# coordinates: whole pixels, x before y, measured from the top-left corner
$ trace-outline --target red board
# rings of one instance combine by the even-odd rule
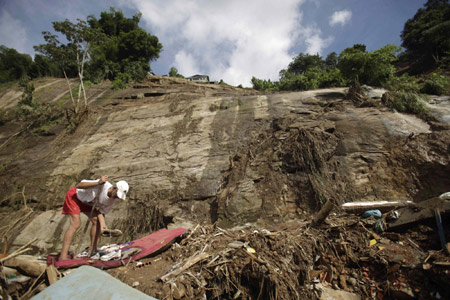
[[[103,269],[117,267],[123,264],[143,258],[159,250],[187,231],[185,228],[177,228],[175,229],[163,229],[146,236],[137,240],[133,241],[127,246],[122,248],[122,250],[130,248],[140,248],[141,252],[128,258],[121,260],[117,260],[103,261],[99,259],[83,258],[77,258],[77,259],[58,261],[58,255],[49,255],[47,258],[47,265],[54,265],[55,267],[63,269],[77,267],[83,265],[88,265]]]

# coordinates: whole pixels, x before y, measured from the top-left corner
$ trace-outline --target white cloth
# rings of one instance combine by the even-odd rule
[[[112,187],[112,183],[106,182],[104,184],[89,188],[83,189],[77,188],[76,191],[78,199],[82,202],[92,206],[96,202],[96,206],[102,214],[106,214],[111,211],[116,200],[116,198],[107,196],[109,187]],[[80,182],[99,182],[99,180],[83,180]]]

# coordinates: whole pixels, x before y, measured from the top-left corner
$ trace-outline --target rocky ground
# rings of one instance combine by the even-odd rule
[[[390,111],[380,101],[383,91],[367,88],[365,99],[345,99],[346,89],[341,88],[291,93],[269,94],[217,84],[194,84],[181,79],[152,76],[145,81],[120,91],[111,91],[109,82],[88,87],[89,112],[74,133],[66,133],[62,124],[49,135],[41,136],[20,130],[20,122],[10,122],[0,126],[0,199],[2,236],[8,238],[8,253],[37,237],[30,253],[43,256],[59,249],[67,221],[60,214],[62,200],[67,189],[80,180],[107,174],[115,181],[125,178],[131,185],[129,202],[120,204],[107,219],[109,225],[125,232],[121,239],[102,241],[107,243],[135,239],[165,226],[190,228],[190,232],[166,251],[143,261],[142,267],[135,263],[109,271],[119,279],[156,298],[195,299],[296,299],[325,297],[339,290],[344,298],[357,297],[364,299],[437,299],[449,297],[444,285],[448,280],[448,257],[442,252],[434,223],[426,220],[387,232],[376,233],[371,222],[337,208],[321,226],[311,226],[311,219],[330,198],[338,205],[346,202],[388,200],[420,202],[448,191],[450,186],[448,98],[434,98],[428,104],[433,117],[426,121],[413,116]],[[64,102],[64,82],[56,78],[37,82],[36,100],[43,102]],[[10,90],[0,92],[0,107],[10,110],[20,98],[18,91]],[[174,265],[197,261],[192,266],[175,275],[164,277]],[[28,283],[17,287],[17,295],[30,288]],[[448,215],[444,214],[444,227],[448,228]]]

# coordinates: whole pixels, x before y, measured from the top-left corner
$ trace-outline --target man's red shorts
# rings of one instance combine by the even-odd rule
[[[62,212],[62,214],[68,214],[79,215],[80,213],[81,212],[86,213],[90,213],[93,207],[82,202],[77,198],[76,189],[74,186],[73,188],[69,189],[65,197],[65,200]]]

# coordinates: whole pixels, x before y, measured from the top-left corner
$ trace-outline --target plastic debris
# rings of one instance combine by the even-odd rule
[[[386,230],[386,226],[385,222],[381,219],[380,219],[378,220],[377,220],[373,226],[374,231],[377,233],[381,233],[385,231]]]
[[[250,247],[247,247],[246,249],[248,253],[256,253],[256,250]]]
[[[367,218],[373,216],[377,219],[380,219],[382,215],[381,211],[379,210],[368,210],[364,212],[361,217],[363,218]]]

